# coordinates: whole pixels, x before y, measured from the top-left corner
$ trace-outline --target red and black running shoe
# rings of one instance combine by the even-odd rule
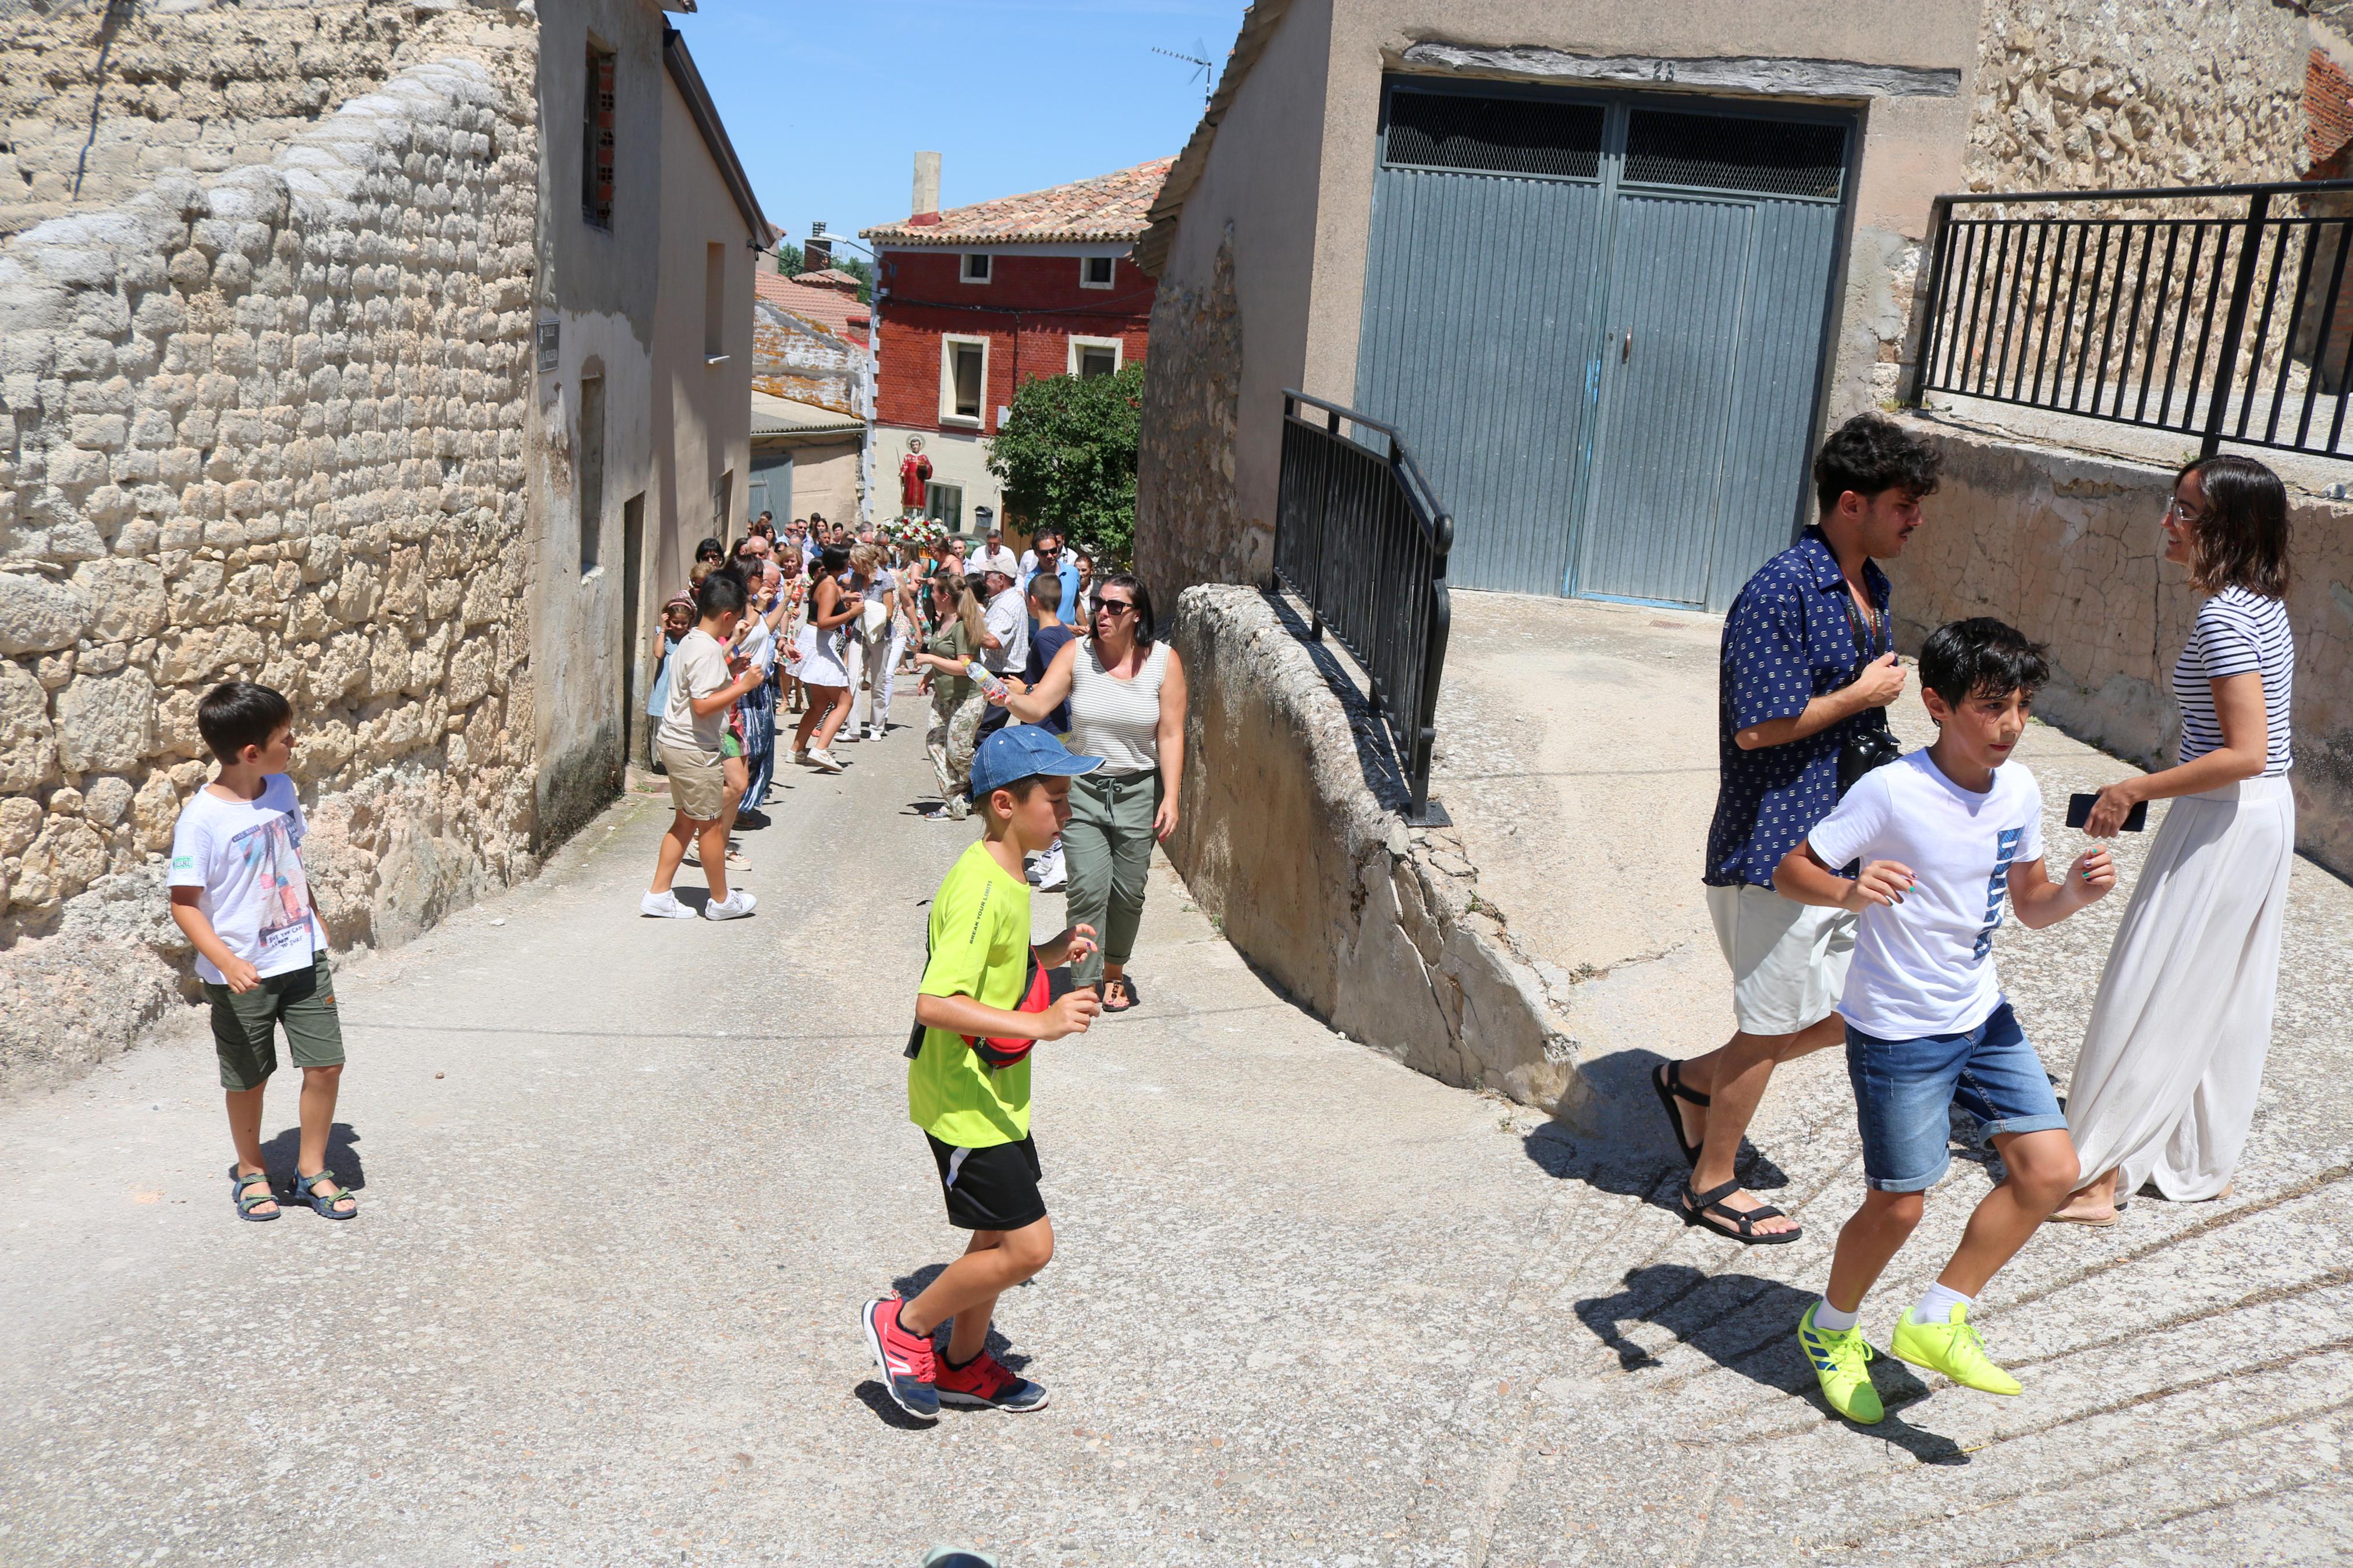
[[[1000,1409],[1019,1412],[1040,1410],[1048,1405],[1048,1394],[1042,1386],[1016,1375],[985,1351],[963,1367],[942,1362],[936,1379],[936,1398],[940,1403],[965,1407]]]
[[[940,1399],[934,1384],[936,1366],[933,1342],[928,1336],[918,1336],[902,1327],[898,1317],[903,1302],[895,1298],[870,1300],[862,1310],[863,1327],[890,1398],[909,1415],[926,1420],[937,1419]]]

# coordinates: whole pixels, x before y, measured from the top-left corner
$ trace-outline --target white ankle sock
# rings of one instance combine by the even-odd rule
[[[1859,1318],[1859,1310],[1852,1312],[1840,1312],[1825,1298],[1819,1300],[1812,1312],[1814,1327],[1826,1331],[1842,1332],[1853,1329]]]
[[[1930,1283],[1914,1310],[1913,1317],[1915,1323],[1949,1323],[1953,1307],[1968,1307],[1973,1304],[1973,1299],[1937,1283]]]

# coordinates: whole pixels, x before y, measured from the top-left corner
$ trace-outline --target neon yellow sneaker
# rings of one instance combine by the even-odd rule
[[[1873,1424],[1883,1419],[1883,1406],[1870,1379],[1867,1364],[1874,1354],[1858,1327],[1842,1332],[1817,1328],[1813,1321],[1817,1302],[1808,1306],[1799,1324],[1799,1338],[1810,1363],[1813,1365],[1825,1398],[1835,1412],[1859,1424]]]
[[[1968,1307],[1954,1306],[1949,1324],[1915,1323],[1911,1308],[1901,1316],[1891,1342],[1892,1354],[1905,1362],[1942,1373],[1960,1384],[1996,1394],[2017,1395],[2022,1385],[1988,1357],[1979,1331],[1967,1322]]]

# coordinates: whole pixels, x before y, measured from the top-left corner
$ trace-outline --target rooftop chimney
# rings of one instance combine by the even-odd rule
[[[812,224],[810,232],[803,248],[805,268],[809,271],[820,271],[829,268],[832,264],[832,238],[825,233],[825,225],[821,220]]]
[[[941,155],[937,151],[921,152],[914,153],[912,205],[913,221],[936,220],[939,209]]]

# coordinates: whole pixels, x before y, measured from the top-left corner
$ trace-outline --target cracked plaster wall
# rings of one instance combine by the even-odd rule
[[[400,941],[484,888],[535,867],[523,443],[537,172],[532,89],[536,41],[526,13],[447,5],[384,7],[398,25],[349,16],[359,6],[247,8],[228,17],[195,5],[140,13],[139,39],[185,73],[270,68],[269,81],[209,89],[228,104],[287,90],[289,65],[248,36],[257,27],[343,31],[343,75],[311,81],[338,110],[273,146],[266,160],[212,175],[132,160],[122,174],[141,194],[34,225],[0,253],[0,1083],[19,1084],[121,1049],[185,984],[185,944],[165,917],[160,863],[182,801],[211,774],[193,723],[195,698],[218,679],[244,675],[285,689],[299,714],[295,775],[312,825],[304,857],[334,942]],[[142,121],[152,146],[172,147],[184,132],[163,114]],[[90,7],[57,7],[58,27],[90,23]]]
[[[1200,584],[1181,595],[1168,637],[1186,662],[1189,697],[1183,796],[1187,806],[1165,848],[1199,905],[1252,964],[1341,1033],[1449,1084],[1493,1091],[1573,1120],[1585,1115],[1590,1093],[1537,973],[1511,947],[1497,912],[1476,896],[1476,875],[1451,831],[1408,828],[1398,812],[1403,792],[1367,753],[1377,749],[1375,721],[1287,623],[1270,596],[1248,586]]]
[[[2189,637],[2200,600],[2179,569],[2160,563],[2158,520],[2171,492],[2172,470],[2025,447],[1914,420],[1914,429],[1943,452],[1945,465],[1930,522],[1889,566],[1900,647],[1914,654],[1935,626],[1968,616],[1996,616],[2050,646],[2055,677],[2037,700],[2038,714],[2076,737],[2150,768],[2173,763],[2181,715],[2170,694],[2170,671]],[[2290,492],[2293,586],[2286,601],[2298,649],[2293,725],[2299,849],[2341,877],[2353,878],[2353,505]]]

